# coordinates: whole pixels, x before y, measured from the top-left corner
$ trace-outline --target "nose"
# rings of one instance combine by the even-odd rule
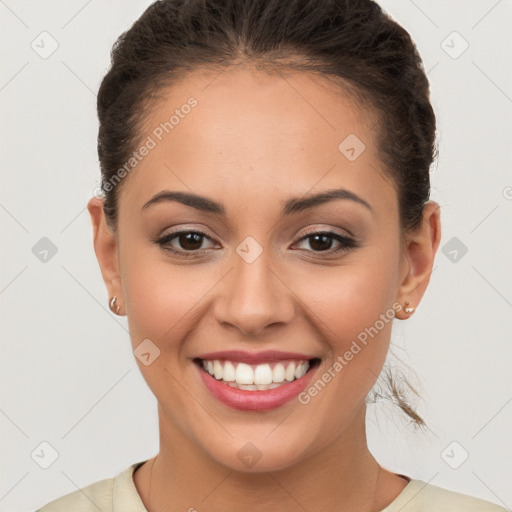
[[[289,287],[281,278],[278,271],[272,269],[272,263],[264,252],[254,261],[250,262],[246,261],[236,253],[234,257],[234,266],[223,281],[214,307],[214,313],[217,320],[220,324],[234,326],[245,336],[259,336],[268,326],[289,323],[295,314],[294,296]]]

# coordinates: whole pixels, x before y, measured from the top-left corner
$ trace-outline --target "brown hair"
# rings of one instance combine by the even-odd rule
[[[160,0],[150,5],[130,29],[120,35],[111,51],[111,67],[103,79],[98,92],[97,105],[99,121],[98,152],[102,176],[101,188],[105,196],[104,211],[111,229],[116,230],[118,186],[112,187],[113,180],[121,167],[128,161],[141,138],[144,118],[162,90],[189,72],[199,69],[222,69],[233,64],[253,63],[268,70],[279,68],[314,72],[339,84],[341,92],[350,94],[375,114],[377,149],[384,169],[397,187],[401,224],[404,231],[420,225],[424,204],[428,201],[430,192],[429,169],[437,154],[435,141],[436,120],[429,98],[429,85],[420,56],[408,32],[389,17],[377,3],[366,0]],[[418,425],[424,425],[423,421],[410,407],[389,378],[391,393],[403,411]]]

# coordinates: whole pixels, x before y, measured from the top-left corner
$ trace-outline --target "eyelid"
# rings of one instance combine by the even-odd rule
[[[176,226],[168,231],[161,235],[157,235],[153,240],[158,240],[173,234],[190,233],[198,233],[211,240],[213,240],[214,237],[207,234],[207,228],[205,227],[195,225],[193,226],[183,225],[179,224],[181,225]]]
[[[171,231],[170,231],[162,235],[158,235],[152,239],[153,242],[159,244],[159,243],[163,245],[175,239],[171,238],[174,236],[177,237],[178,235],[185,234],[193,233],[197,234],[210,241],[215,243],[215,240],[205,232],[203,230],[185,226],[186,227],[181,227]],[[176,251],[179,252],[186,252],[193,253],[193,251]],[[167,242],[162,242],[167,238],[171,239]],[[197,253],[198,251],[194,251]]]
[[[329,249],[325,251],[317,251],[305,249],[298,249],[300,252],[311,253],[313,257],[328,258],[346,253],[361,246],[360,241],[355,237],[343,234],[330,228],[311,228],[296,239],[292,246],[299,244],[307,240],[314,235],[324,235],[341,245],[336,249]],[[197,234],[203,238],[209,240],[215,244],[215,240],[204,232],[199,229],[180,226],[180,227],[152,240],[163,249],[173,254],[177,257],[192,258],[200,258],[215,251],[214,247],[189,251],[185,250],[172,248],[171,243],[182,234],[188,234],[192,233]]]
[[[311,237],[317,235],[323,235],[334,240],[342,246],[334,250],[330,249],[326,251],[312,251],[306,250],[307,253],[311,253],[315,255],[326,256],[338,255],[341,253],[351,251],[349,250],[359,248],[361,245],[360,241],[354,237],[345,235],[333,230],[323,230],[319,229],[305,234],[297,240],[294,245],[309,239]]]
[[[347,229],[328,227],[323,228],[319,227],[317,227],[306,230],[301,237],[302,238],[307,235],[321,233],[335,233],[347,238],[353,238],[355,242],[359,239],[351,232]],[[342,231],[340,232],[334,230],[336,229]]]
[[[295,235],[296,241],[302,241],[306,236],[317,234],[330,234],[328,235],[337,234],[346,238],[351,238],[356,242],[358,242],[358,238],[346,228],[345,229],[337,228],[347,233],[346,235],[342,232],[334,231],[332,227],[326,227],[322,228],[317,226],[318,227],[310,228],[300,234]],[[174,234],[189,233],[193,232],[197,233],[213,242],[213,237],[212,237],[206,233],[203,229],[185,225],[180,225],[180,226],[166,233],[167,234],[157,236],[152,240],[155,242]]]

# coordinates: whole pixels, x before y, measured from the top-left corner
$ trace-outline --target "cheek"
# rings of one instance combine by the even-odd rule
[[[175,264],[166,259],[165,254],[146,249],[121,252],[122,283],[127,317],[130,325],[130,333],[134,347],[144,339],[149,338],[162,348],[174,339],[178,340],[190,330],[190,326],[197,322],[197,311],[200,307],[201,298],[206,296],[211,286],[207,269],[196,266]]]
[[[293,290],[283,299],[297,302],[297,322],[305,325],[308,331],[320,334],[316,338],[321,340],[326,358],[332,360],[350,350],[353,342],[357,340],[362,349],[350,363],[351,372],[357,368],[366,367],[378,372],[386,354],[391,330],[391,321],[388,317],[384,324],[380,319],[382,314],[389,312],[395,299],[398,252],[393,244],[381,242],[350,255],[336,266],[317,264],[290,265],[281,269],[282,278]],[[212,288],[226,272],[217,265],[205,263],[194,265],[177,263],[169,258],[159,249],[149,248],[128,234],[120,251],[121,275],[125,306],[133,349],[146,339],[153,341],[161,352],[157,365],[175,366],[183,348],[195,329],[204,324],[204,315],[211,313],[212,304],[208,299],[212,293]]]
[[[294,289],[300,288],[299,294],[303,303],[317,315],[316,325],[322,325],[327,339],[333,340],[332,347],[342,349],[348,338],[356,338],[360,332],[374,324],[386,312],[391,316],[396,295],[396,276],[397,268],[396,264],[387,264],[385,259],[377,257],[368,260],[332,269],[327,273],[324,268],[321,272],[309,273],[308,278],[301,278],[301,283],[296,282]]]
[[[344,351],[348,339],[356,338],[360,332],[374,324],[381,314],[390,308],[395,298],[398,252],[388,244],[378,244],[347,258],[345,263],[335,266],[309,264],[304,268],[290,267],[281,269],[284,281],[289,283],[294,293],[287,300],[295,301],[294,294],[299,298],[304,316],[310,316],[310,322],[325,333],[325,338],[336,352]],[[186,335],[192,325],[200,325],[200,314],[205,314],[202,303],[212,291],[212,287],[224,274],[212,264],[180,264],[170,260],[160,249],[141,247],[140,242],[127,238],[120,252],[121,272],[125,307],[134,345],[146,338],[168,343],[172,339],[180,339],[180,334]]]
[[[336,438],[364,402],[381,372],[388,350],[394,312],[386,278],[379,271],[371,272],[367,265],[363,270],[355,266],[338,273],[338,282],[332,276],[316,282],[322,286],[323,292],[317,291],[316,295],[306,295],[303,300],[313,303],[311,316],[315,318],[315,329],[321,331],[326,351],[325,358],[316,376],[299,397],[300,403],[305,405],[303,412],[304,417],[318,418],[318,423],[311,423],[312,432],[316,436],[317,429],[321,429],[323,434],[318,441]]]
[[[301,298],[301,302],[308,306],[303,309],[325,341],[326,353],[324,372],[331,368],[336,377],[334,386],[328,386],[333,391],[342,388],[344,393],[343,402],[350,401],[356,403],[368,393],[381,371],[387,354],[395,310],[393,306],[396,300],[398,263],[398,253],[388,246],[381,251],[373,250],[361,255],[359,261],[332,269],[313,272],[296,282],[294,289]],[[331,367],[338,361],[336,368]]]
[[[187,395],[182,393],[181,386],[172,378],[183,370],[185,359],[182,355],[187,347],[187,341],[196,329],[205,313],[201,299],[207,295],[212,285],[211,271],[198,267],[172,264],[166,260],[165,255],[154,257],[155,253],[134,251],[122,261],[123,276],[122,281],[131,342],[141,374],[159,402],[169,404],[172,411],[185,411],[187,407]],[[150,352],[152,360],[147,364],[136,355]],[[174,421],[179,424],[183,419],[172,414]],[[140,344],[148,338],[157,348],[147,342]],[[185,430],[188,425],[182,425]]]

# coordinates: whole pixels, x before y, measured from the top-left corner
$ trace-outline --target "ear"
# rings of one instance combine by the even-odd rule
[[[437,203],[430,201],[425,204],[421,223],[419,227],[406,235],[402,263],[403,268],[399,285],[397,301],[402,305],[402,309],[395,314],[398,319],[407,319],[418,306],[427,288],[433,268],[434,258],[440,242],[441,235],[440,208]],[[415,308],[408,312],[404,308]]]
[[[120,278],[117,237],[107,224],[103,206],[105,201],[100,198],[94,197],[89,200],[87,208],[90,214],[93,228],[93,237],[94,249],[107,290],[110,304],[110,299],[115,296],[117,297],[116,306],[120,306],[121,312],[124,302]]]

